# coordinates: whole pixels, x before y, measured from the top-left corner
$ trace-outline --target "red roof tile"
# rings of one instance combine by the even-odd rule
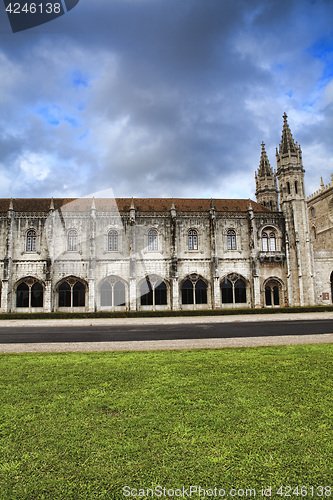
[[[169,212],[171,208],[172,202],[172,198],[134,198],[133,201],[136,212]],[[51,202],[51,198],[35,198],[31,199],[19,198],[20,199],[13,199],[14,212],[48,212],[50,208]],[[92,205],[92,198],[54,198],[53,201],[55,209],[62,208],[62,211],[87,211],[91,209]],[[94,203],[97,211],[110,211],[118,209],[121,212],[126,212],[130,210],[132,198],[95,198]],[[178,212],[198,212],[202,211],[209,212],[211,204],[211,199],[194,199],[176,198],[174,201],[175,207]],[[245,199],[214,199],[213,202],[214,207],[217,212],[247,212],[248,208],[249,200]],[[251,200],[251,204],[254,212],[271,212],[271,210]],[[0,199],[0,211],[4,212],[8,210],[10,205],[10,199]]]

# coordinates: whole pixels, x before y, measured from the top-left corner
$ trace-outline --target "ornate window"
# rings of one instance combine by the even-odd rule
[[[36,243],[37,235],[35,230],[30,230],[27,232],[26,239],[26,251],[29,252],[35,252],[36,250]]]
[[[107,281],[102,284],[100,289],[100,293],[101,305],[103,307],[124,306],[126,301],[125,296],[125,286],[123,282],[119,280],[115,282],[112,279],[112,282]]]
[[[148,233],[148,250],[153,251],[158,250],[158,234],[156,229],[150,229]]]
[[[198,238],[197,231],[192,229],[188,231],[188,249],[191,250],[198,250]]]
[[[315,208],[313,207],[311,207],[311,217],[314,218],[315,216]]]
[[[262,250],[264,251],[268,251],[268,236],[266,232],[263,232],[262,235]]]
[[[236,232],[233,230],[228,230],[227,235],[227,249],[230,250],[236,250]]]
[[[235,279],[231,276],[230,279],[226,278],[221,284],[222,299],[222,303],[224,304],[243,303],[247,303],[246,294],[246,283],[241,278]]]
[[[16,291],[16,308],[43,308],[43,295],[44,289],[41,283],[37,281],[33,278],[27,278],[17,286]]]
[[[262,240],[262,251],[267,252],[274,252],[277,250],[276,237],[276,233],[273,231],[268,232],[264,231],[261,236]]]
[[[108,251],[117,251],[118,249],[118,232],[115,230],[110,230],[108,234]]]
[[[231,282],[227,279],[225,279],[222,284],[221,286],[222,292],[222,303],[233,303],[233,286]]]
[[[276,251],[276,237],[274,232],[270,232],[269,237],[269,250],[272,251]]]
[[[68,232],[67,239],[67,250],[70,251],[77,251],[77,231],[75,230],[71,230]]]
[[[155,278],[157,279],[147,277],[145,281],[142,282],[140,287],[141,305],[146,306],[144,305],[149,305],[153,306],[158,305],[167,305],[167,287],[164,281],[159,278]]]
[[[200,278],[196,277],[195,279],[187,279],[183,282],[181,290],[182,296],[182,304],[186,305],[193,304],[207,304],[207,286],[205,282]]]
[[[280,304],[280,294],[279,287],[276,283],[272,282],[274,283],[270,283],[265,286],[265,304],[266,306],[270,306],[274,305],[275,306],[279,306]]]
[[[66,281],[62,282],[58,288],[58,306],[70,308],[75,307],[85,307],[85,303],[86,287],[82,282],[75,278],[68,278]]]

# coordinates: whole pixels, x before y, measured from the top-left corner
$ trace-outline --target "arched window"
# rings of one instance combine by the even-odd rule
[[[124,306],[126,301],[125,296],[125,286],[123,282],[119,281],[113,282],[111,283],[107,281],[101,285],[100,290],[100,297],[101,307]]]
[[[262,250],[264,251],[268,251],[268,236],[266,232],[263,232],[262,235]]]
[[[271,288],[270,286],[266,286],[265,289],[265,300],[266,306],[271,306],[272,304],[272,299]]]
[[[150,229],[148,233],[148,250],[155,251],[153,250],[158,250],[158,235],[157,230],[153,229]]]
[[[234,286],[235,298],[235,303],[246,303],[246,286],[243,280],[239,279],[235,282]]]
[[[58,293],[58,303],[59,307],[71,307],[71,287],[66,281],[59,286]]]
[[[141,305],[153,305],[153,289],[151,284],[149,280],[145,280],[140,286]]]
[[[167,288],[166,283],[159,279],[151,281],[148,277],[141,285],[140,288],[141,301],[141,305],[145,306],[146,305],[153,305],[151,306],[160,305],[167,305]]]
[[[221,286],[222,290],[222,303],[233,303],[233,287],[231,282],[227,279],[223,281]]]
[[[155,305],[166,305],[167,303],[167,289],[166,284],[162,281],[154,288],[155,296]]]
[[[113,288],[113,292],[114,296],[113,298],[114,306],[124,306],[125,304],[125,286],[123,282],[119,281],[117,282],[116,282]]]
[[[75,230],[71,230],[68,232],[67,243],[67,250],[70,251],[77,251],[77,231]]]
[[[261,236],[262,242],[262,251],[267,252],[274,252],[277,250],[276,237],[276,233],[273,231],[268,232],[264,231]]]
[[[269,236],[269,250],[272,251],[276,251],[276,237],[274,232],[271,232]]]
[[[18,285],[16,289],[16,308],[43,308],[43,299],[44,289],[41,283],[40,283],[33,278],[26,278],[23,282]]]
[[[280,304],[280,289],[277,283],[271,282],[273,283],[268,283],[265,287],[265,305],[269,307],[270,306],[274,305],[275,306],[279,306]]]
[[[207,286],[205,282],[200,279],[196,282],[195,287],[195,300],[196,304],[207,304]]]
[[[110,230],[108,234],[108,251],[117,251],[118,249],[118,234],[116,230]]]
[[[79,281],[77,281],[74,285],[72,290],[73,296],[73,307],[84,307],[85,305],[85,286]]]
[[[67,279],[59,285],[58,290],[58,306],[70,308],[75,307],[85,307],[85,303],[86,287],[84,283],[73,277]]]
[[[289,195],[291,193],[290,184],[291,183],[287,182],[287,191]]]
[[[109,282],[105,282],[101,285],[100,292],[100,298],[101,306],[103,307],[112,306],[112,288]]]
[[[36,243],[37,235],[35,230],[30,230],[27,232],[26,239],[26,251],[28,252],[32,252],[36,251]]]
[[[188,231],[188,249],[191,250],[197,250],[198,248],[198,238],[197,231],[192,229]]]
[[[313,207],[311,207],[311,217],[314,218],[315,216],[315,208]]]
[[[201,279],[193,280],[187,279],[182,285],[181,291],[182,293],[182,305],[197,304],[207,304],[207,286],[205,282]]]
[[[236,232],[233,230],[228,230],[227,235],[227,249],[230,250],[236,250]]]
[[[295,192],[297,195],[298,191],[298,184],[296,180],[295,182]]]
[[[38,307],[42,308],[43,306],[43,287],[40,283],[36,282],[31,288],[31,307]]]
[[[193,283],[189,280],[187,279],[182,285],[182,304],[186,305],[195,303],[194,302],[194,300]]]
[[[234,278],[226,279],[221,283],[222,300],[222,304],[246,303],[246,285],[244,281],[240,278],[236,279],[236,275]]]
[[[16,292],[16,307],[19,308],[23,307],[24,308],[28,308],[29,306],[29,288],[27,284],[26,283],[22,283],[17,287]]]

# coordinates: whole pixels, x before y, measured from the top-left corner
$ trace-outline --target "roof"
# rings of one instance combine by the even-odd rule
[[[212,199],[160,198],[98,198],[94,199],[90,198],[18,198],[12,200],[14,212],[49,212],[52,202],[56,210],[60,209],[72,212],[81,211],[87,211],[92,208],[93,200],[97,211],[110,211],[119,210],[119,212],[125,212],[129,211],[133,201],[136,212],[169,212],[173,202],[177,211],[182,212],[192,212],[209,211],[212,203],[217,212],[247,212],[249,205],[249,199]],[[252,208],[254,212],[264,213],[271,212],[270,209],[251,200]],[[0,199],[0,212],[8,211],[10,208],[11,199]]]

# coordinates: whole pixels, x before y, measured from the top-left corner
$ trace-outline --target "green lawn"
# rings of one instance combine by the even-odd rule
[[[125,499],[122,488],[126,485],[139,490],[158,486],[175,489],[195,485],[205,488],[257,488],[257,498],[263,486],[273,486],[272,498],[283,498],[273,493],[279,485],[318,487],[332,484],[333,418],[332,345],[314,345],[212,350],[0,355],[1,437],[0,500],[41,499]],[[305,498],[315,498],[320,490],[313,490]]]

